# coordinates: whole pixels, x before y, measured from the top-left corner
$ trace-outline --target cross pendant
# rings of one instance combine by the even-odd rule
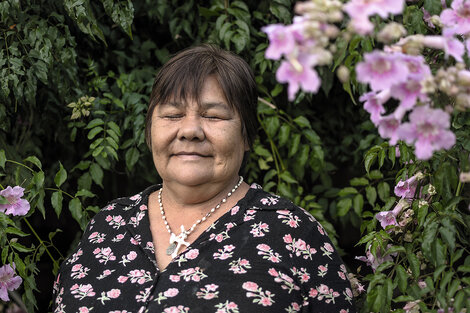
[[[166,252],[167,255],[171,255],[172,258],[175,258],[177,256],[180,249],[182,245],[189,246],[190,244],[191,243],[185,241],[186,237],[187,239],[187,234],[184,228],[184,225],[181,225],[181,231],[179,235],[172,233],[171,234],[169,242],[170,244],[167,249]]]

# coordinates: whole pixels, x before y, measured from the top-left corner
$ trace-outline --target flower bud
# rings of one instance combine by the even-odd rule
[[[350,72],[348,68],[346,66],[342,65],[337,69],[337,76],[339,80],[343,83],[345,83],[349,81],[350,76]]]
[[[388,24],[378,33],[377,38],[378,41],[388,44],[406,35],[406,31],[404,27],[400,24],[395,22],[392,22]]]
[[[428,205],[428,202],[425,200],[419,200],[418,204],[418,208],[422,208],[424,206]]]
[[[459,176],[460,182],[464,183],[469,182],[470,182],[470,172],[463,172],[461,173],[460,174],[460,178]]]
[[[438,15],[435,15],[431,16],[430,22],[435,25],[442,28],[443,25],[439,16]]]
[[[467,87],[470,87],[470,71],[466,70],[460,70],[457,74],[457,81],[459,85]]]
[[[430,184],[428,186],[428,194],[432,196],[436,194],[436,187],[435,189],[434,185]]]

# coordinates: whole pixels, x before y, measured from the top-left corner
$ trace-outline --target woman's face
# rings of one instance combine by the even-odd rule
[[[230,107],[220,86],[215,77],[209,76],[204,83],[201,95],[200,106],[195,99],[189,99],[185,102],[172,101],[156,105],[152,118],[151,137],[153,159],[157,170],[164,182],[177,183],[188,186],[193,186],[208,183],[223,183],[237,176],[241,165],[244,153],[249,148],[242,135],[242,128],[239,114]]]

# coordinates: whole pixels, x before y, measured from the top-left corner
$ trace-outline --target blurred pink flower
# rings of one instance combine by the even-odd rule
[[[418,177],[423,175],[420,173],[411,177],[406,180],[400,180],[397,184],[394,189],[394,192],[396,196],[401,197],[401,199],[411,199],[414,197],[416,190],[418,182]]]
[[[442,23],[449,34],[465,34],[470,32],[470,1],[466,0],[453,0],[450,9],[446,9],[441,12],[440,18]]]
[[[288,97],[291,102],[295,99],[295,95],[300,88],[305,91],[316,93],[320,86],[320,79],[316,71],[312,67],[316,62],[316,57],[309,54],[300,54],[297,59],[283,60],[276,73],[276,80],[282,83],[288,82]]]
[[[452,34],[449,34],[444,31],[444,36],[424,36],[421,42],[427,47],[443,50],[446,56],[451,55],[455,60],[459,62],[463,62],[462,56],[465,52],[465,47],[463,43],[458,39],[454,38]]]
[[[455,134],[449,130],[450,124],[450,118],[449,114],[440,109],[433,109],[427,106],[421,106],[414,109],[409,116],[410,121],[401,125],[398,130],[399,139],[405,140],[409,144],[415,144],[415,153],[418,159],[425,160],[429,159],[432,155],[434,151],[442,149],[450,149],[456,142]]]
[[[401,120],[407,111],[411,110],[415,105],[418,99],[423,102],[425,102],[429,100],[428,96],[422,92],[421,80],[410,78],[405,82],[395,85],[391,86],[391,93],[396,99],[400,100],[399,106],[395,109],[394,114],[397,119]]]
[[[398,135],[398,131],[400,127],[400,120],[396,118],[393,114],[389,114],[391,115],[384,116],[380,119],[377,126],[378,126],[378,131],[381,137],[389,139],[389,142],[392,146],[396,144],[399,139],[400,139]]]
[[[20,276],[16,276],[14,272],[15,268],[15,264],[13,262],[11,267],[9,264],[0,267],[0,298],[4,301],[9,301],[8,292],[14,290],[18,288],[22,282],[22,278]]]
[[[386,229],[385,228],[390,225],[398,226],[398,224],[396,220],[397,217],[403,209],[404,208],[409,207],[409,205],[406,201],[402,200],[404,201],[399,201],[393,210],[380,212],[375,215],[375,217],[381,224],[382,228]]]
[[[407,65],[403,62],[400,54],[388,54],[377,50],[364,55],[364,61],[357,64],[356,66],[357,80],[363,83],[369,83],[372,90],[375,91],[387,89],[391,87],[392,85],[406,81],[409,73]]]
[[[268,36],[270,43],[265,53],[265,58],[277,60],[281,58],[282,54],[287,55],[291,53],[295,49],[296,43],[290,27],[280,24],[272,24],[262,28],[262,31],[266,33]]]
[[[376,252],[376,256],[378,257],[374,257],[370,250],[370,246],[367,252],[366,250],[366,256],[356,256],[355,259],[365,262],[366,262],[366,264],[372,268],[372,269],[374,273],[375,271],[379,265],[387,261],[393,261],[392,255],[388,255],[384,257],[382,257],[380,253],[380,249],[379,248]]]
[[[6,214],[11,214],[15,216],[22,215],[26,215],[30,209],[30,203],[26,200],[21,198],[24,194],[24,188],[17,186],[13,187],[9,186],[5,189],[0,191],[0,195],[6,198],[9,203],[7,204],[0,204],[0,212],[4,212]]]
[[[386,112],[383,104],[387,102],[390,98],[391,94],[389,88],[384,90],[377,93],[373,91],[362,95],[359,99],[360,101],[364,102],[364,108],[367,112],[371,114],[371,121],[377,126],[381,118],[381,115]]]
[[[373,24],[369,20],[369,16],[377,14],[384,18],[385,18],[390,14],[397,14],[401,13],[404,7],[404,0],[351,0],[344,5],[344,11],[351,17],[351,24],[356,32],[362,35],[370,34],[373,30]]]

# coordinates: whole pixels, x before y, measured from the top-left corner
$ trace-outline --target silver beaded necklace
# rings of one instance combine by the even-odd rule
[[[203,217],[199,219],[192,225],[190,229],[186,230],[184,229],[184,225],[180,226],[181,231],[179,236],[172,232],[167,220],[164,210],[162,200],[162,187],[159,191],[158,195],[158,199],[161,215],[166,228],[170,235],[169,244],[166,250],[166,254],[171,255],[174,259],[178,254],[178,252],[183,245],[189,246],[189,242],[184,241],[194,230],[199,224],[207,220],[213,212],[214,213],[219,207],[220,209],[221,204],[226,202],[229,197],[236,191],[243,181],[243,177],[241,175],[238,182],[230,192],[214,207]]]

